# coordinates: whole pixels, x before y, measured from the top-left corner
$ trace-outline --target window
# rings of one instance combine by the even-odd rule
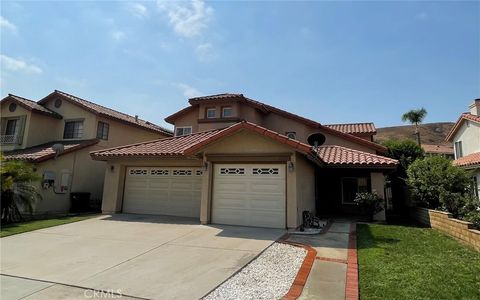
[[[291,139],[296,139],[296,132],[286,132],[286,136]]]
[[[455,158],[457,159],[463,157],[462,142],[460,141],[454,143],[455,153]]]
[[[342,204],[354,204],[354,200],[357,193],[362,192],[369,192],[368,183],[368,177],[344,177],[341,182],[342,188]]]
[[[83,120],[79,121],[66,121],[65,123],[64,134],[63,138],[65,139],[69,139],[82,138],[83,134]]]
[[[97,138],[99,139],[108,140],[109,128],[109,124],[104,122],[98,122],[97,133]]]
[[[216,116],[216,109],[214,108],[207,108],[206,113],[206,118],[215,118]]]
[[[13,136],[16,135],[17,131],[17,129],[18,119],[12,119],[8,120],[6,126],[4,135],[9,135]]]
[[[232,107],[223,107],[222,110],[222,116],[223,118],[232,117],[233,115],[233,111]]]
[[[177,127],[175,132],[175,136],[181,136],[188,135],[192,133],[192,127]]]

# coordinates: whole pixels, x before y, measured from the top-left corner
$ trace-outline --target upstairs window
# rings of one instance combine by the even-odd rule
[[[177,127],[175,131],[175,136],[181,136],[188,135],[192,133],[192,127]]]
[[[207,108],[206,111],[206,117],[207,119],[216,118],[216,109],[214,108]]]
[[[79,120],[75,121],[66,121],[65,123],[64,134],[63,138],[66,139],[78,139],[83,137],[83,130],[84,132],[83,124],[83,120]]]
[[[232,107],[223,107],[222,110],[222,117],[225,118],[232,117],[233,115],[233,111]]]
[[[95,136],[99,139],[106,140],[108,140],[109,128],[109,124],[104,122],[100,122],[102,121],[98,122],[97,132],[97,136]]]
[[[463,157],[463,155],[462,142],[460,141],[454,143],[455,155],[455,159],[457,159]]]

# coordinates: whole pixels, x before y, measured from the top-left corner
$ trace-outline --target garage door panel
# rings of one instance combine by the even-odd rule
[[[147,214],[158,214],[178,216],[199,217],[200,213],[201,184],[202,182],[201,170],[197,168],[150,167],[148,168],[127,168],[123,208],[123,212]]]
[[[285,208],[286,190],[285,166],[278,164],[273,165],[257,164],[219,164],[214,166],[214,175],[212,205],[212,222],[216,223],[249,226],[285,228]]]

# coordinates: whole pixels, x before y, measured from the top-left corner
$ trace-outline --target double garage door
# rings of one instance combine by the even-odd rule
[[[284,164],[214,164],[211,217],[211,223],[235,225],[280,228],[286,228],[286,177]],[[155,214],[194,217],[199,218],[200,212],[202,170],[198,168],[136,167],[127,168],[123,208],[125,213]]]

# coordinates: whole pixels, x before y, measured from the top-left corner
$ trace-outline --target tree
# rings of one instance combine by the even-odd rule
[[[415,133],[417,140],[418,145],[421,145],[421,142],[419,128],[418,126],[423,120],[427,114],[427,112],[425,108],[420,108],[422,109],[411,110],[407,112],[402,115],[402,121],[407,122],[407,121],[414,125],[415,125]]]
[[[411,163],[412,163],[417,159],[424,157],[424,151],[414,140],[408,139],[403,140],[390,140],[383,143],[388,149],[387,156],[396,159],[400,162],[399,166],[391,173],[388,176],[388,180],[391,184],[393,210],[397,213],[407,213],[407,208],[406,204],[409,197],[408,189],[405,181],[407,177],[407,170]]]
[[[450,160],[442,156],[430,156],[422,159],[418,159],[409,166],[407,172],[408,177],[407,183],[415,200],[420,204],[433,209],[441,208],[450,212],[456,217],[459,215],[460,211],[469,201],[473,194],[471,187],[471,177],[470,173],[463,169],[452,165]]]
[[[402,178],[406,178],[406,171],[410,165],[412,163],[416,160],[424,157],[424,152],[422,148],[414,141],[410,139],[406,139],[404,140],[389,140],[384,142],[383,145],[387,147],[388,151],[387,156],[395,159],[399,160],[400,164],[396,171],[396,175]]]
[[[36,186],[32,183],[41,179],[33,170],[32,166],[22,161],[6,161],[0,154],[1,197],[0,203],[1,209],[1,224],[16,222],[20,221],[22,218],[19,210],[19,206],[27,210],[32,214],[34,202],[41,200],[41,196],[38,192]]]

